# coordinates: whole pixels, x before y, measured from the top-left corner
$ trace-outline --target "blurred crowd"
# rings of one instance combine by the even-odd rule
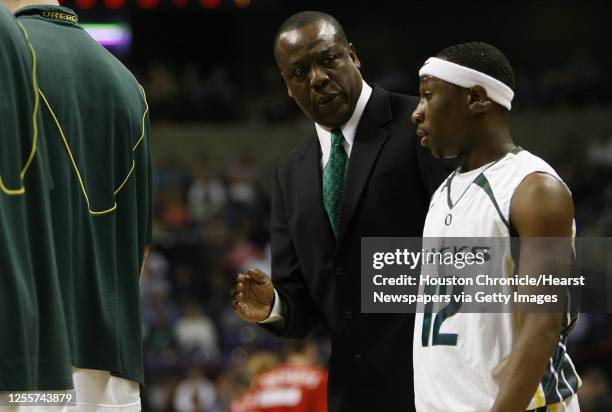
[[[158,119],[210,121],[216,122],[241,121],[268,123],[288,120],[300,114],[287,96],[277,67],[271,64],[260,71],[256,86],[238,83],[228,66],[217,64],[212,67],[204,68],[194,61],[181,64],[159,61],[139,74],[148,93],[149,102]],[[529,66],[529,71],[521,69],[516,72],[517,83],[515,112],[540,108],[577,107],[610,103],[612,94],[612,82],[607,74],[612,70],[605,62],[584,50],[577,55],[568,54],[564,63],[545,67]],[[387,66],[383,74],[366,73],[367,80],[390,90],[411,94],[417,90],[417,67],[396,65]]]

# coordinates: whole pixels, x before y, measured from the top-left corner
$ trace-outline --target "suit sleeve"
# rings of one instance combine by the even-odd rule
[[[272,252],[272,280],[275,288],[282,302],[283,311],[282,316],[284,321],[262,324],[261,326],[278,336],[293,338],[303,338],[321,319],[320,313],[311,296],[304,279],[289,229],[285,203],[282,192],[277,169],[273,185],[272,196],[271,236]]]
[[[442,183],[457,167],[457,161],[454,159],[437,159],[431,154],[430,150],[417,143],[417,157],[421,174],[421,180],[428,194],[429,199]]]

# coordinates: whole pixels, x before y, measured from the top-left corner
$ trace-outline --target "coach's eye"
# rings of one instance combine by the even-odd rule
[[[334,55],[330,55],[324,59],[324,64],[328,66],[333,64],[336,59],[336,56]]]
[[[423,93],[423,96],[428,100],[430,100],[433,94],[432,93],[432,92],[427,91]]]
[[[304,75],[305,74],[305,70],[302,68],[295,68],[293,71],[293,76],[298,77],[300,77]]]

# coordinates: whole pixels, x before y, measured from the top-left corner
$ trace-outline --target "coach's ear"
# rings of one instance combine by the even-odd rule
[[[493,102],[489,99],[487,93],[486,89],[481,86],[476,85],[468,89],[468,97],[469,111],[472,113],[484,113],[490,110]]]
[[[280,73],[286,88],[287,88],[287,93],[289,97],[289,98],[293,98],[291,91],[289,88],[287,80],[285,77],[285,74],[281,71]]]

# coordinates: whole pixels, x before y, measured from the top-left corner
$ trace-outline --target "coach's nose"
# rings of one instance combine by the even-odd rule
[[[312,68],[310,75],[310,86],[315,90],[320,93],[324,91],[330,80],[327,72],[323,69],[316,66]]]

